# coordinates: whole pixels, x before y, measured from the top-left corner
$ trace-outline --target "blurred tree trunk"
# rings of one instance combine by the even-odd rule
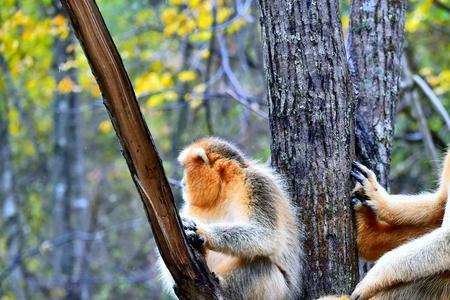
[[[19,207],[14,186],[14,175],[12,163],[12,156],[9,132],[9,100],[3,93],[0,102],[0,199],[2,207],[2,219],[4,223],[2,225],[2,234],[6,237],[7,257],[6,261],[9,263],[15,261],[22,252],[23,241],[23,235],[20,222]],[[8,284],[10,291],[19,300],[26,299],[26,294],[22,287],[24,284],[24,279],[20,266],[15,266],[8,279]],[[0,64],[2,68],[5,81],[9,91],[13,89],[12,84],[12,80],[7,69],[7,63],[2,55],[0,55]],[[0,294],[2,294],[2,289],[0,286]],[[10,91],[9,95],[15,94]]]
[[[350,23],[347,48],[349,55],[349,64],[353,82],[356,90],[355,96],[356,106],[355,116],[356,154],[361,162],[375,171],[381,184],[387,188],[390,168],[391,153],[394,130],[394,122],[395,110],[399,92],[399,80],[401,72],[401,58],[403,50],[404,31],[406,4],[405,0],[394,1],[384,0],[376,2],[369,0],[353,0],[351,6]]]
[[[74,235],[73,228],[86,232],[88,227],[88,201],[84,188],[84,164],[82,150],[81,127],[78,95],[74,90],[78,76],[76,68],[64,68],[65,63],[75,59],[73,46],[75,42],[73,34],[69,33],[69,37],[63,38],[59,37],[55,39],[53,46],[53,69],[56,85],[62,88],[56,91],[54,98],[54,160],[52,166],[52,181],[53,225],[55,237]],[[70,238],[67,243],[55,248],[53,259],[53,274],[56,287],[65,289],[65,299],[89,299],[89,293],[86,280],[79,281],[78,274],[82,273],[79,269],[82,260],[84,245],[84,241]],[[55,15],[63,15],[62,7],[58,0],[54,2]]]
[[[172,194],[158,153],[154,145],[153,139],[140,110],[132,85],[116,47],[94,0],[63,0],[61,1],[69,15],[74,29],[81,44],[102,93],[104,102],[121,145],[123,154],[140,195],[160,253],[177,286],[176,292],[180,299],[222,299],[216,278],[210,273],[205,261],[199,252],[190,247],[181,226],[181,222],[176,210]]]
[[[351,164],[354,154],[353,127],[353,116],[354,108],[350,75],[348,71],[337,1],[333,0],[301,1],[273,0],[260,0],[262,35],[264,46],[265,65],[268,88],[270,123],[272,138],[272,162],[277,171],[285,175],[295,202],[298,204],[300,221],[307,235],[304,244],[306,256],[304,283],[304,289],[300,299],[315,299],[319,296],[331,293],[349,293],[358,281],[358,264],[349,195],[352,187],[350,176]]]

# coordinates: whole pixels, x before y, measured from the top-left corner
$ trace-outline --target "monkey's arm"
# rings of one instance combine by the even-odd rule
[[[200,227],[198,233],[206,238],[206,248],[225,253],[253,259],[256,256],[267,256],[271,255],[276,251],[279,231],[278,222],[279,208],[277,204],[280,200],[276,197],[281,197],[273,182],[273,180],[256,171],[247,170],[246,174],[247,178],[247,191],[249,199],[248,210],[249,221],[224,224],[216,224],[208,226],[204,228]]]
[[[260,223],[242,223],[240,224],[219,224],[205,227],[199,226],[197,229],[197,233],[201,236],[205,237],[206,241],[205,246],[209,249],[216,251],[239,256],[243,256],[249,258],[253,258],[257,256],[269,256],[276,250],[276,242],[275,229]]]
[[[434,193],[421,194],[417,195],[391,195],[378,183],[375,174],[371,170],[359,163],[354,163],[354,170],[351,175],[360,183],[355,188],[367,196],[366,205],[373,209],[377,216],[382,220],[393,225],[427,225],[435,223],[439,224],[444,212],[445,201],[447,196],[447,189],[442,184],[438,191]],[[443,176],[447,173],[449,168],[447,162],[443,172]]]
[[[419,237],[435,229],[439,225],[429,226],[397,225],[392,225],[379,220],[373,211],[369,208],[364,206],[360,203],[355,203],[354,208],[356,216],[357,228],[357,241],[359,254],[367,260],[372,261],[376,260],[385,253],[409,241]]]
[[[450,266],[450,202],[447,200],[446,211],[442,227],[422,237],[407,243],[383,255],[358,285],[352,295],[352,299],[368,299],[378,293],[400,283],[408,282],[448,270]]]

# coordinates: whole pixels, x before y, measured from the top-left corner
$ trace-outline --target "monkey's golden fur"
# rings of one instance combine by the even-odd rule
[[[289,199],[281,181],[271,170],[248,159],[234,146],[218,138],[206,138],[189,145],[179,156],[179,161],[183,165],[185,186],[183,193],[185,204],[181,211],[182,216],[196,222],[196,234],[205,240],[203,249],[208,266],[220,279],[220,285],[225,299],[293,299],[297,296],[301,286],[301,257],[303,253],[300,243],[300,232],[295,214],[296,210]]]
[[[329,296],[321,299],[342,299],[401,300],[405,299],[418,300],[450,300],[450,207],[448,190],[450,185],[450,150],[444,160],[439,187],[435,192],[417,195],[390,195],[379,185],[373,172],[362,165],[357,166],[358,173],[356,177],[363,175],[354,192],[363,198],[362,202],[356,205],[355,209],[358,232],[358,248],[360,255],[368,260],[379,260],[358,285],[351,296]]]

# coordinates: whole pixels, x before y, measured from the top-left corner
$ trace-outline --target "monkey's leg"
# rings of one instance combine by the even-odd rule
[[[446,300],[450,299],[450,272],[447,272],[423,278],[395,286],[389,289],[376,294],[371,300],[403,300],[407,299],[418,300]]]
[[[373,211],[369,207],[365,207],[361,202],[355,203],[359,200],[353,199],[355,213],[357,225],[357,241],[359,253],[361,256],[370,261],[374,261],[387,252],[407,242],[423,235],[433,230],[436,226],[420,226],[392,225],[379,220]]]
[[[435,193],[431,193],[415,195],[391,195],[378,183],[375,174],[371,170],[359,163],[356,162],[353,164],[354,168],[352,175],[360,185],[355,189],[362,188],[363,193],[369,198],[365,203],[371,207],[380,219],[392,225],[425,225],[436,224],[435,227],[439,226],[443,216],[445,203],[447,195],[447,189],[441,186]],[[446,170],[442,173],[450,172]]]
[[[409,282],[446,271],[450,268],[450,228],[444,227],[436,230],[417,239],[407,243],[387,253],[379,259],[375,265],[358,285],[352,295],[352,299],[368,299],[381,291],[385,290],[398,284]]]
[[[223,294],[225,299],[230,300],[284,300],[289,299],[289,290],[285,278],[279,269],[267,258],[257,258],[243,265],[227,274],[221,285]]]

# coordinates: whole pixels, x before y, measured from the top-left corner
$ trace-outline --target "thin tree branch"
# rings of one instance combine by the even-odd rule
[[[441,115],[445,122],[448,130],[450,131],[450,117],[447,111],[440,100],[429,86],[422,77],[418,75],[414,75],[413,78],[414,81],[417,85],[424,93],[431,102],[439,114]]]
[[[423,111],[417,91],[413,91],[411,95],[412,104],[416,113],[420,128],[423,135],[423,141],[431,156],[434,169],[439,170],[440,165],[439,163],[437,151],[435,146],[427,123],[427,119]]]

